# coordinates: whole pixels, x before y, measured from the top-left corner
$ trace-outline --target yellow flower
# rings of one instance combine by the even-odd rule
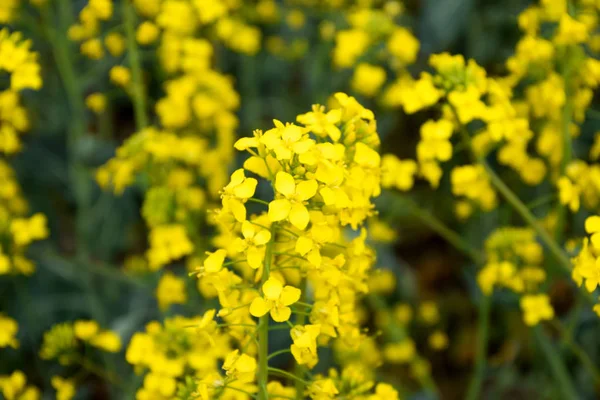
[[[119,57],[125,52],[126,48],[126,41],[124,37],[118,33],[114,32],[106,35],[104,42],[110,54],[114,57]]]
[[[366,50],[370,42],[368,34],[362,30],[354,29],[338,31],[335,38],[336,44],[333,54],[334,65],[341,68],[347,68],[352,66],[356,61]]]
[[[227,376],[242,382],[252,382],[255,377],[255,372],[257,368],[257,364],[256,359],[246,354],[239,354],[239,350],[235,350],[226,355],[222,368],[227,372]]]
[[[225,258],[226,258],[227,253],[224,249],[220,249],[214,252],[205,252],[209,256],[204,260],[201,272],[206,273],[214,273],[218,272],[222,269]]]
[[[15,348],[19,347],[19,343],[15,336],[18,330],[18,325],[16,321],[11,318],[7,317],[0,313],[0,348],[9,346]]]
[[[393,154],[385,154],[382,158],[382,166],[381,164],[382,172],[381,183],[384,188],[395,188],[402,191],[408,191],[414,186],[414,176],[417,171],[417,163],[413,160],[401,160]]]
[[[375,96],[385,81],[386,79],[386,72],[382,67],[365,63],[360,63],[355,69],[352,81],[352,86],[355,91],[367,97],[371,97]]]
[[[399,396],[397,391],[391,385],[384,383],[378,383],[375,389],[375,394],[368,397],[368,400],[399,400]]]
[[[92,320],[79,320],[74,323],[74,332],[76,337],[81,340],[85,341],[89,340],[97,334],[99,330],[99,326],[97,322]]]
[[[436,160],[443,161],[448,161],[452,155],[452,147],[450,140],[453,130],[453,125],[450,121],[442,119],[438,121],[428,121],[421,126],[421,140],[417,147],[417,156],[420,161]]]
[[[399,64],[398,66],[404,66],[413,63],[416,59],[420,46],[419,42],[407,29],[400,27],[396,27],[390,36],[387,43],[387,49]]]
[[[318,184],[314,179],[302,181],[297,184],[292,176],[285,172],[281,171],[277,173],[275,181],[275,190],[280,194],[284,196],[284,198],[274,200],[269,203],[268,217],[273,222],[277,222],[289,218],[290,223],[299,229],[304,230],[310,221],[310,216],[308,210],[305,205],[305,202],[317,194]]]
[[[299,365],[305,365],[309,368],[313,368],[318,362],[317,347],[317,339],[320,334],[321,326],[317,324],[315,325],[296,326],[289,332],[294,342],[291,346],[291,352],[296,361]]]
[[[104,57],[104,49],[101,40],[96,38],[94,38],[86,41],[81,44],[80,49],[81,53],[89,58],[94,60],[98,60]]]
[[[30,219],[20,218],[14,219],[11,223],[10,229],[14,239],[15,244],[19,246],[25,246],[36,240],[43,239],[47,237],[49,233],[46,226],[47,220],[44,214],[38,213],[29,218]]]
[[[129,69],[123,66],[118,65],[113,67],[112,67],[109,73],[110,76],[110,80],[114,83],[119,86],[124,87],[128,86],[131,81],[131,73]]]
[[[595,215],[588,217],[585,221],[585,231],[592,236],[590,239],[592,244],[595,249],[600,250],[600,216]]]
[[[432,301],[426,301],[421,304],[419,308],[419,314],[421,318],[425,323],[430,324],[434,324],[438,322],[440,318],[439,311],[437,305]]]
[[[549,296],[545,294],[539,294],[535,295],[526,295],[522,297],[520,303],[525,323],[529,326],[534,326],[543,320],[550,320],[554,318],[554,311],[551,305]]]
[[[121,348],[121,340],[119,336],[115,332],[109,331],[102,331],[90,340],[90,344],[93,346],[101,349],[108,352],[115,353],[119,352]]]
[[[568,205],[569,209],[573,212],[578,212],[580,205],[580,191],[579,187],[575,184],[568,178],[568,177],[564,176],[558,179],[557,185],[559,190],[559,199],[561,204]]]
[[[21,371],[18,370],[13,372],[10,376],[0,376],[0,391],[6,400],[40,400],[40,391],[35,387],[31,386],[27,386],[26,375]]]
[[[159,28],[153,23],[148,21],[144,21],[137,29],[136,34],[136,41],[142,45],[147,45],[151,44],[156,41],[160,33]]]
[[[230,182],[223,189],[221,196],[224,209],[230,210],[238,222],[242,222],[246,220],[246,210],[244,205],[245,201],[253,196],[258,182],[253,178],[246,178],[245,176],[244,169],[238,169],[231,175]]]
[[[448,347],[448,337],[443,331],[437,330],[431,334],[428,339],[429,345],[432,348],[436,350],[442,350]]]
[[[164,311],[168,309],[173,304],[185,304],[187,300],[187,293],[184,279],[179,278],[170,272],[166,272],[161,278],[156,289],[156,295],[159,304],[159,308]]]
[[[410,338],[406,338],[400,342],[394,343],[389,344],[385,346],[384,351],[385,358],[390,362],[399,364],[406,363],[410,362],[416,355],[416,347],[414,343]]]
[[[265,256],[265,246],[271,239],[271,233],[266,229],[264,229],[247,220],[242,223],[242,231],[243,239],[239,238],[236,243],[236,247],[239,252],[245,252],[247,257],[247,262],[252,268],[257,269],[261,267]]]
[[[52,387],[57,391],[56,396],[56,400],[71,400],[75,396],[76,390],[75,382],[73,380],[65,379],[59,376],[52,376],[51,381]]]
[[[106,108],[107,100],[105,95],[101,93],[92,93],[86,97],[85,102],[87,107],[95,113],[100,115]]]
[[[301,294],[300,290],[289,285],[283,286],[282,282],[275,278],[270,278],[262,285],[262,290],[264,297],[256,297],[252,302],[250,306],[250,314],[256,317],[261,317],[269,312],[274,321],[279,322],[285,322],[290,318],[291,312],[290,305],[296,303],[300,298]]]

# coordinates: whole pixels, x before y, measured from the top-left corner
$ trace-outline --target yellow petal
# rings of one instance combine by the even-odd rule
[[[250,148],[258,147],[258,141],[256,137],[245,137],[238,139],[234,145],[234,146],[238,151],[242,151],[247,149]]]
[[[266,300],[275,300],[279,299],[283,289],[283,283],[277,279],[273,278],[270,278],[263,284],[262,289]]]
[[[600,231],[600,216],[591,216],[586,219],[585,224],[585,229],[588,234],[594,233]]]
[[[255,236],[256,232],[256,226],[249,221],[247,220],[242,223],[241,231],[245,239],[251,239]]]
[[[226,256],[226,250],[220,249],[213,253],[207,252],[208,256],[205,260],[203,264],[205,272],[212,273],[218,272],[221,269]]]
[[[251,315],[257,317],[261,317],[265,315],[270,309],[270,304],[261,297],[256,297],[252,302],[249,310]]]
[[[294,178],[289,174],[285,172],[281,171],[277,173],[275,181],[275,189],[280,193],[287,197],[291,196],[295,193],[296,189]]]
[[[246,210],[244,204],[240,201],[235,199],[231,199],[231,200],[227,202],[233,215],[238,222],[242,222],[246,220]]]
[[[376,151],[365,144],[359,141],[356,145],[356,150],[354,158],[354,161],[361,166],[372,168],[377,168],[380,164],[380,156]]]
[[[306,207],[299,203],[295,203],[291,208],[289,212],[289,219],[292,224],[297,228],[301,230],[304,230],[310,221],[310,216],[308,211]]]
[[[243,199],[247,199],[253,196],[257,185],[257,180],[253,178],[247,178],[244,182],[240,184],[235,187],[233,192],[235,197]]]
[[[316,194],[318,187],[318,183],[314,180],[306,180],[308,181],[303,181],[298,184],[296,189],[296,193],[300,199],[300,200],[305,201],[311,198]]]
[[[295,251],[304,256],[305,255],[312,249],[313,245],[313,241],[309,238],[305,236],[302,236],[298,238],[298,239],[295,246]]]
[[[244,181],[245,177],[244,169],[240,168],[232,173],[228,187],[232,187],[238,185]]]
[[[291,309],[288,307],[280,306],[276,306],[270,310],[270,314],[272,318],[275,322],[283,322],[288,321],[291,315]]]
[[[283,220],[287,218],[290,212],[291,207],[291,203],[286,199],[278,199],[280,200],[275,200],[269,203],[268,216],[271,222],[275,222]]]
[[[257,248],[253,246],[248,248],[247,253],[247,261],[250,266],[254,269],[257,269],[261,267],[264,259],[265,252],[264,248],[262,249]]]
[[[269,242],[271,238],[271,233],[267,230],[265,229],[261,229],[254,237],[254,243],[257,245],[263,245]]]
[[[301,290],[291,286],[285,286],[281,292],[280,298],[279,299],[282,304],[286,306],[288,306],[296,302],[300,299],[301,294]]]

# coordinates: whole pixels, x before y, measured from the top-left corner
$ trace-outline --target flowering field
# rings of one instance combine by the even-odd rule
[[[600,0],[0,0],[0,400],[76,399],[201,400],[330,399],[359,400],[436,399],[600,399],[600,96],[595,94],[600,81]]]

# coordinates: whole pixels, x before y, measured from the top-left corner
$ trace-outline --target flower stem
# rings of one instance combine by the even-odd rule
[[[471,259],[476,263],[481,264],[484,262],[485,258],[483,254],[472,246],[466,241],[456,232],[447,226],[434,215],[419,206],[413,201],[407,198],[402,198],[403,202],[405,202],[411,213],[458,250]]]
[[[562,114],[562,130],[563,152],[560,167],[560,176],[564,176],[568,165],[572,159],[572,143],[570,129],[572,114],[572,105],[570,99],[569,91],[567,88],[568,83],[565,74],[564,78],[565,92],[565,103]],[[556,241],[560,243],[562,240],[567,212],[565,205],[558,201],[556,207],[557,217],[556,228],[554,234]]]
[[[563,341],[575,356],[581,361],[582,365],[586,368],[596,384],[596,385],[600,385],[600,371],[595,364],[589,357],[588,353],[584,350],[577,344],[572,336],[559,320],[551,320],[552,325],[558,330],[562,337]]]
[[[269,372],[285,377],[289,378],[297,382],[301,382],[303,385],[307,385],[310,383],[306,381],[284,370],[283,370],[276,368],[269,367],[268,370]]]
[[[478,328],[477,337],[475,367],[473,376],[470,381],[466,397],[467,400],[474,400],[479,399],[485,374],[487,358],[487,351],[489,335],[489,325],[491,302],[491,295],[482,294],[478,308]]]
[[[537,341],[540,345],[542,351],[549,365],[553,375],[557,383],[562,394],[562,399],[577,399],[578,396],[567,370],[560,356],[556,351],[558,347],[553,345],[545,333],[540,326],[535,326],[533,330]]]
[[[300,400],[304,398],[304,394],[305,386],[301,380],[297,380],[295,384],[296,394],[296,399]],[[306,278],[302,278],[301,285],[300,283],[301,297],[299,302],[302,306],[306,300],[306,288],[307,282]],[[296,325],[304,325],[306,318],[304,314],[300,313],[296,313]],[[296,364],[294,373],[298,376],[303,377],[303,368],[300,364]]]
[[[259,348],[258,357],[259,366],[258,367],[258,385],[259,387],[258,400],[267,400],[269,397],[267,390],[268,376],[268,368],[269,352],[268,348],[269,330],[269,315],[268,313],[259,318],[258,339],[258,344]],[[273,253],[273,245],[275,241],[274,226],[271,226],[271,240],[267,243],[266,248],[264,265],[262,277],[262,284],[264,284],[269,278]]]
[[[148,126],[148,122],[146,96],[145,87],[142,81],[142,69],[140,55],[135,36],[135,32],[136,16],[134,7],[129,0],[123,0],[123,13],[125,21],[125,28],[127,43],[127,54],[132,76],[132,83],[131,94],[133,102],[137,130],[143,129]]]

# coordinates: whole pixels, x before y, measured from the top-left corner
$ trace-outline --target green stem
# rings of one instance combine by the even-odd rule
[[[136,40],[135,34],[136,16],[134,7],[129,0],[123,0],[123,12],[125,23],[125,28],[128,50],[127,54],[132,76],[131,96],[133,101],[136,124],[137,129],[140,130],[148,126],[147,105],[145,87],[142,80],[142,73],[143,73],[139,51]]]
[[[485,258],[483,254],[472,246],[459,235],[459,234],[448,227],[435,216],[426,210],[418,206],[414,201],[407,199],[403,199],[410,209],[411,213],[458,250],[478,264],[483,264]]]
[[[267,390],[268,376],[269,365],[268,367],[269,353],[268,347],[269,331],[269,315],[268,313],[259,318],[258,339],[258,347],[259,345],[258,360],[259,364],[258,369],[258,385],[259,387],[258,400],[267,400],[269,397]],[[273,253],[273,245],[275,242],[275,235],[274,224],[271,227],[271,240],[267,243],[266,248],[264,265],[262,277],[262,284],[264,284],[269,278]]]
[[[296,395],[296,399],[300,400],[304,398],[304,394],[305,386],[303,382],[298,379],[295,383]],[[305,304],[306,298],[306,288],[307,282],[306,278],[302,278],[301,285],[300,283],[301,297],[298,303]],[[296,325],[304,325],[306,320],[306,316],[301,313],[296,313]],[[302,377],[304,370],[302,366],[296,363],[295,370],[295,375]]]
[[[555,241],[552,237],[542,226],[525,205],[499,177],[485,160],[480,157],[479,162],[484,168],[492,184],[503,196],[509,203],[534,230],[558,262],[561,267],[570,273],[571,271],[571,264],[567,255]]]
[[[284,354],[290,353],[292,351],[288,348],[283,348],[285,349],[281,349],[270,354],[267,358],[269,360],[279,355]]]
[[[572,336],[568,331],[568,329],[564,327],[560,321],[556,320],[552,320],[552,325],[558,330],[562,337],[563,341],[575,356],[580,360],[582,364],[588,371],[591,376],[595,381],[596,385],[600,385],[600,371],[595,364],[591,359],[587,353],[576,343]]]
[[[283,370],[276,368],[270,367],[269,366],[268,371],[269,372],[280,375],[281,376],[289,378],[297,382],[301,382],[304,385],[309,385],[309,382],[306,381],[300,378],[295,375],[284,370]]]
[[[565,103],[562,114],[562,131],[563,151],[563,155],[560,166],[560,176],[564,176],[568,165],[572,159],[572,142],[570,130],[570,126],[572,117],[572,106],[568,89],[567,88],[568,84],[565,73],[564,81],[565,87]],[[562,240],[567,214],[567,210],[564,204],[559,201],[556,206],[557,217],[556,228],[554,235],[556,241],[560,243]]]
[[[546,334],[542,330],[541,326],[537,326],[533,328],[536,339],[539,344],[562,394],[562,399],[577,399],[579,398],[566,368],[559,354],[555,351],[558,347],[553,345]]]
[[[466,397],[467,400],[474,400],[479,399],[485,374],[487,358],[487,351],[489,336],[489,325],[491,302],[491,294],[489,297],[482,293],[482,297],[479,303],[478,310],[478,331],[476,347],[476,356],[474,373],[469,385]]]

